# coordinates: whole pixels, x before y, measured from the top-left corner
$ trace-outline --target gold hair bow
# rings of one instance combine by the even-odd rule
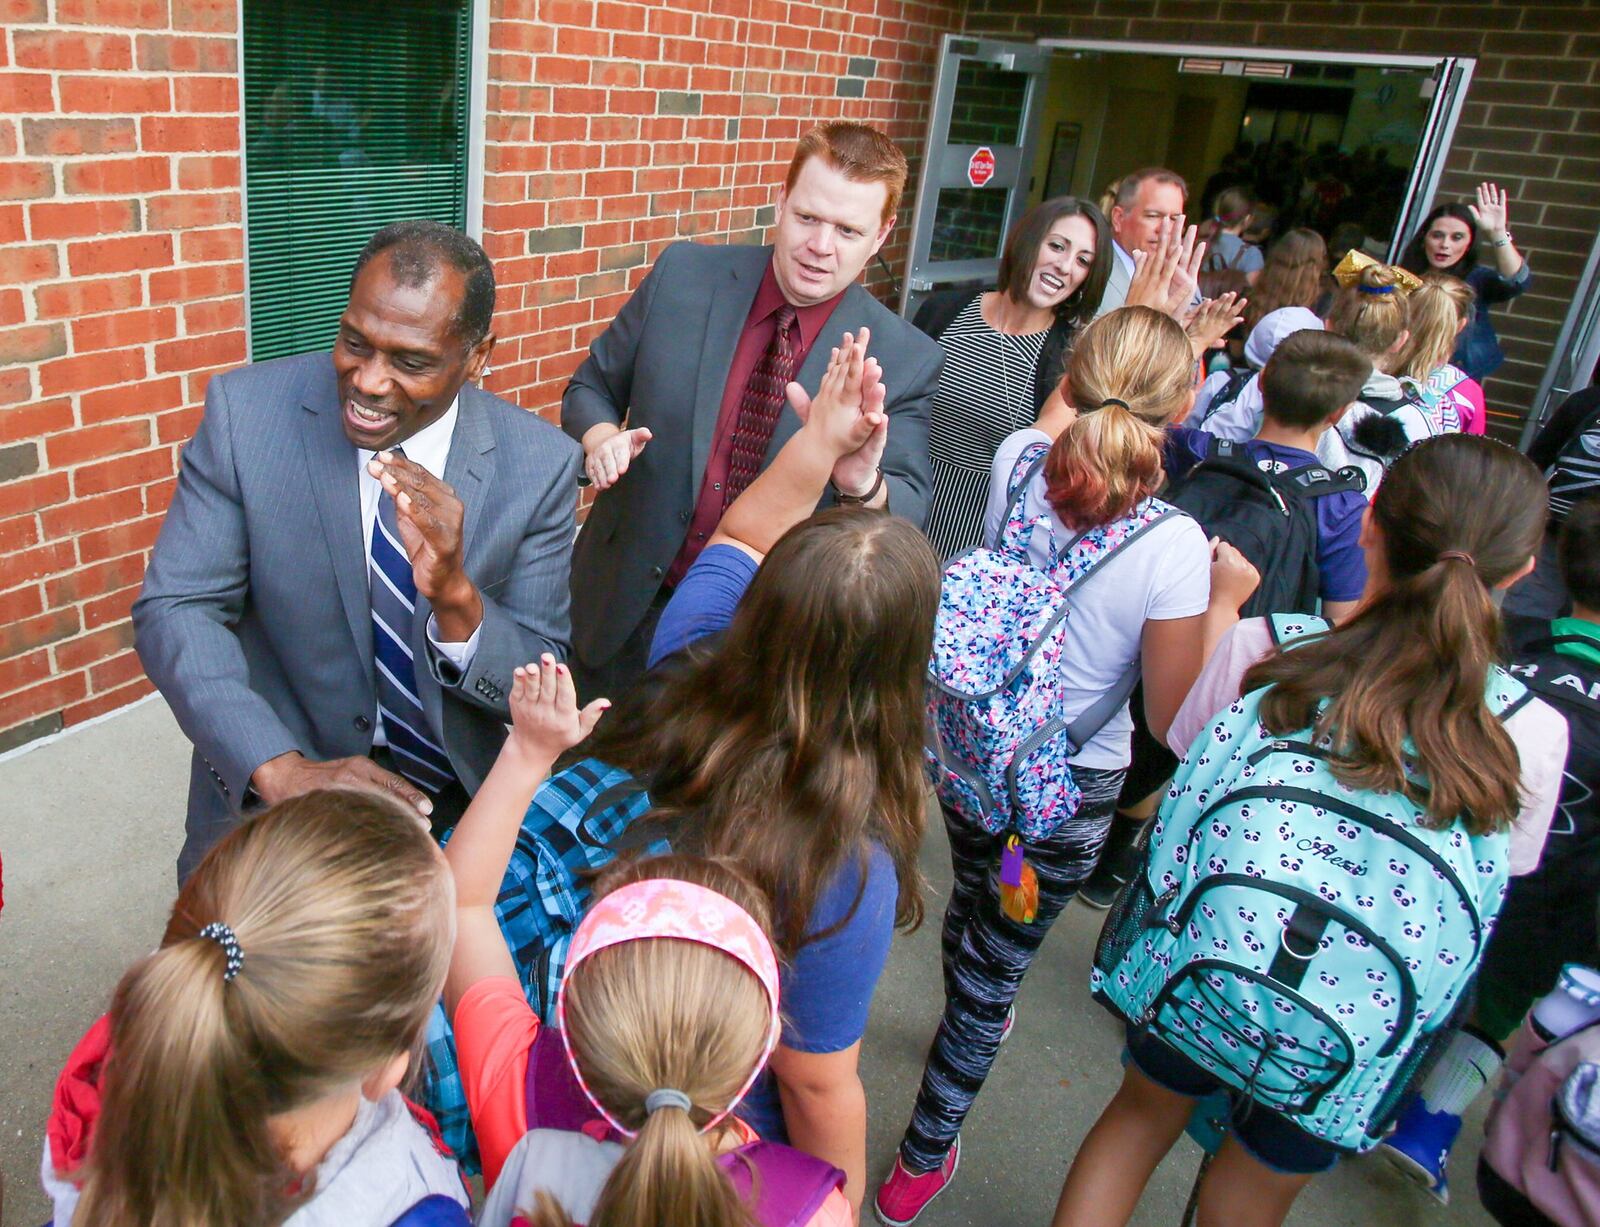
[[[1333,275],[1340,285],[1347,288],[1359,285],[1362,273],[1366,268],[1382,263],[1365,253],[1352,248],[1333,271]],[[1422,281],[1413,274],[1397,265],[1389,266],[1395,277],[1395,290],[1404,297],[1422,287]]]

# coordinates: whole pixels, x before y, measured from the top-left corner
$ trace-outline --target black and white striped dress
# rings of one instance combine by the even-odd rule
[[[1032,425],[1037,416],[1034,401],[1035,371],[1049,331],[1014,336],[997,332],[983,320],[980,294],[967,303],[938,339],[947,357],[931,409],[930,434],[933,492],[926,533],[941,560],[980,543],[992,461],[1001,442],[1016,430]]]

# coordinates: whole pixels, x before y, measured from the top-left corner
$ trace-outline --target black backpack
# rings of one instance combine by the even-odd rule
[[[1596,409],[1581,425],[1564,444],[1546,473],[1549,490],[1549,505],[1552,518],[1559,522],[1564,521],[1574,502],[1600,493],[1600,409]]]
[[[1316,612],[1320,583],[1317,561],[1318,533],[1313,500],[1333,493],[1365,490],[1365,476],[1353,466],[1334,473],[1314,463],[1283,472],[1268,472],[1250,460],[1242,446],[1226,440],[1213,440],[1209,455],[1163,493],[1162,498],[1185,511],[1198,522],[1209,537],[1219,537],[1242,552],[1260,574],[1260,585],[1241,609],[1241,617]]]

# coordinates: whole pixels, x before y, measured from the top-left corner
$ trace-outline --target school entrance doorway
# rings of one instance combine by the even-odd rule
[[[1163,165],[1183,175],[1190,185],[1189,216],[1199,222],[1224,187],[1245,186],[1262,205],[1255,222],[1267,240],[1302,224],[1361,246],[1378,257],[1394,258],[1429,209],[1473,67],[1470,59],[1068,40],[1025,43],[945,36],[916,204],[901,310],[908,316],[932,289],[993,286],[1005,237],[1025,208],[1043,199],[1069,193],[1095,202],[1123,175],[1147,165]]]

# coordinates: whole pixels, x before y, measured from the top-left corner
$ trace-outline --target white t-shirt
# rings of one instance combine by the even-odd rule
[[[1114,687],[1138,656],[1145,621],[1170,620],[1203,614],[1209,603],[1210,550],[1203,530],[1190,517],[1180,514],[1159,522],[1086,580],[1077,594],[1069,599],[1064,658],[1068,670],[1064,719],[1072,720]],[[994,460],[985,515],[985,541],[994,542],[1005,510],[1008,480],[1020,452],[1032,442],[1052,442],[1046,433],[1030,428],[1013,433],[1001,445]],[[1132,719],[1126,704],[1070,762],[1087,768],[1113,770],[1126,768],[1131,760]],[[1045,500],[1045,483],[1042,470],[1024,492],[1023,511],[1030,519],[1048,513],[1055,540],[1038,531],[1030,544],[1030,554],[1038,565],[1048,565],[1052,550],[1078,536],[1056,517]]]
[[[1559,793],[1568,749],[1567,721],[1554,709],[1535,697],[1506,720],[1505,727],[1518,752],[1521,765],[1521,789],[1524,803],[1509,833],[1509,872],[1514,875],[1527,874],[1537,866]],[[1222,711],[1240,697],[1241,682],[1248,669],[1273,651],[1272,632],[1265,618],[1244,619],[1223,636],[1170,726],[1168,746],[1181,757]]]

